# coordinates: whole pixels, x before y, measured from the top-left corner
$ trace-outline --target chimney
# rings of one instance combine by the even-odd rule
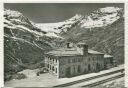
[[[88,53],[88,45],[87,45],[83,43],[78,43],[77,47],[79,47],[77,49],[79,53],[82,53],[82,55],[87,55]]]
[[[83,55],[87,55],[88,53],[88,45],[84,44],[86,45],[83,45]]]

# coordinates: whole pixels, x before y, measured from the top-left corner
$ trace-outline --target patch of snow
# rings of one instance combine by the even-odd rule
[[[12,18],[16,17],[20,17],[22,14],[20,12],[11,10],[5,10],[4,13],[4,15],[8,16],[9,18],[13,17]]]
[[[98,19],[94,20],[90,17],[92,16],[88,16],[87,19],[82,20],[81,23],[82,23],[81,27],[88,28],[103,27],[111,24],[120,18],[120,16],[118,16],[118,11],[122,9],[114,7],[113,7],[105,7],[107,8],[102,8],[100,9],[100,13],[105,14],[103,16],[98,14],[97,13],[97,12],[92,14],[92,15],[98,17],[96,18]],[[111,14],[106,14],[108,13],[113,13]]]
[[[104,7],[106,8],[101,8],[100,11],[104,13],[113,13],[118,11],[122,9],[121,8],[115,7]]]
[[[49,32],[53,32],[60,33],[60,30],[57,29],[58,27],[63,25],[63,22],[59,22],[57,23],[39,23],[35,25],[43,31]]]
[[[45,35],[40,32],[35,31],[31,30],[28,28],[21,25],[16,25],[16,28],[20,28],[26,30],[30,32],[38,35],[42,36]]]
[[[4,24],[4,27],[11,29],[15,29],[15,27],[14,26],[10,26],[6,24]]]
[[[52,23],[37,23],[36,26],[44,31],[49,32],[61,33],[59,32],[63,31],[57,27],[62,27],[62,29],[68,28],[69,27],[70,28],[72,24],[79,20],[82,16],[78,14],[77,14],[71,18],[67,20],[62,22]],[[67,31],[66,29],[65,31]]]
[[[8,20],[4,19],[4,22],[8,24],[12,24],[11,25],[13,24]]]
[[[59,36],[58,35],[52,32],[50,34],[50,32],[44,35],[46,35],[47,36],[52,37],[63,38]]]

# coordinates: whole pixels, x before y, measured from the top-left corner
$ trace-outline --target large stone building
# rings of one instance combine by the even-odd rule
[[[88,73],[101,71],[102,70],[107,69],[108,66],[112,66],[113,64],[113,57],[109,55],[92,50],[88,49],[88,45],[81,43],[80,43],[75,46],[74,46],[69,43],[67,43],[67,47],[66,48],[56,49],[58,50],[53,50],[47,53],[46,54],[45,61],[45,65],[48,69],[50,74],[51,73],[55,75],[59,78],[66,77],[70,77],[74,76]]]

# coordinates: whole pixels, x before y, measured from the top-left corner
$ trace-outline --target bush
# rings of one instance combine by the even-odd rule
[[[22,79],[27,78],[26,75],[25,75],[22,73],[18,73],[14,75],[13,74],[12,79]]]
[[[9,75],[4,75],[4,81],[8,81],[12,79],[12,75],[7,74]]]
[[[40,68],[38,72],[36,73],[38,77],[41,73],[42,74],[47,72],[49,71],[45,68]]]

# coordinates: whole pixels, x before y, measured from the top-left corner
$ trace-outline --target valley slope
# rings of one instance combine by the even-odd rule
[[[65,46],[66,42],[72,42],[75,44],[81,42],[88,44],[90,49],[91,49],[104,53],[108,54],[113,55],[118,64],[123,64],[124,62],[124,12],[122,8],[114,7],[106,7],[104,8],[99,8],[98,10],[94,11],[89,15],[85,15],[77,14],[73,17],[64,21],[56,23],[35,23],[31,21],[21,13],[17,11],[8,10],[4,10],[4,62],[5,80],[9,78],[11,76],[8,76],[18,72],[25,69],[33,69],[41,67],[45,66],[44,65],[44,53],[56,48],[63,47]]]

